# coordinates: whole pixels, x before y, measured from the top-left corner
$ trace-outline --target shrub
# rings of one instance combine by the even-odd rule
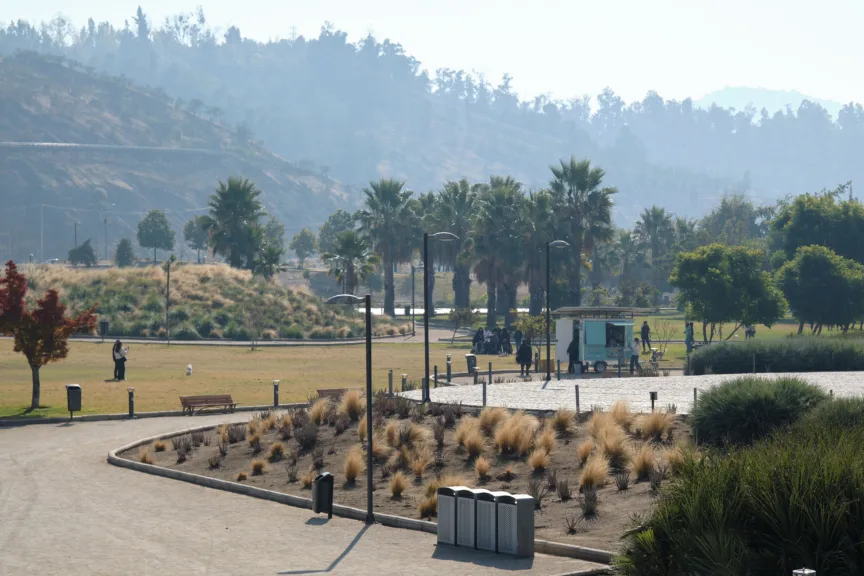
[[[292,434],[293,426],[290,416],[284,413],[277,423],[277,429],[280,436],[282,440],[286,440],[290,439]]]
[[[418,510],[421,518],[431,518],[437,516],[437,492],[436,492],[420,501],[418,505]]]
[[[193,446],[197,448],[204,442],[204,431],[195,431],[190,434],[192,443]]]
[[[384,430],[384,438],[387,445],[394,448],[398,447],[400,442],[399,433],[400,426],[398,421],[394,420],[390,420],[387,424]]]
[[[419,482],[422,481],[423,474],[426,469],[432,463],[432,459],[428,452],[419,450],[411,461],[411,469],[415,477],[415,480]]]
[[[630,472],[627,470],[623,470],[618,472],[614,475],[617,491],[625,491],[629,489]]]
[[[227,427],[227,439],[229,444],[233,444],[241,442],[245,439],[246,435],[246,426],[241,423],[236,424],[232,424]]]
[[[572,497],[572,492],[569,486],[569,481],[565,478],[558,480],[556,487],[558,496],[562,502],[568,502]]]
[[[253,460],[252,465],[252,475],[255,476],[262,475],[266,470],[266,464],[264,460]]]
[[[153,443],[153,448],[154,452],[162,452],[166,450],[166,446],[165,442],[161,441],[157,441]]]
[[[534,449],[528,457],[528,463],[536,473],[549,467],[550,459],[548,453],[542,449]]]
[[[655,466],[657,462],[653,448],[648,444],[642,444],[637,450],[633,459],[633,470],[637,476],[636,480],[639,481],[646,480],[650,472]]]
[[[366,440],[367,429],[368,425],[366,416],[364,415],[360,420],[358,424],[357,429],[358,438],[361,442],[365,442]]]
[[[296,464],[288,465],[286,469],[288,477],[288,483],[293,483],[297,482],[298,478],[298,469]]]
[[[171,439],[172,443],[172,448],[176,451],[183,450],[187,452],[192,449],[192,440],[191,435],[185,434],[180,436],[176,436]]]
[[[389,483],[389,488],[393,498],[400,498],[402,494],[408,485],[408,481],[404,474],[400,471],[399,471],[391,477]]]
[[[172,339],[182,341],[194,341],[201,340],[201,336],[195,328],[187,325],[183,325],[178,328],[173,329],[171,332]]]
[[[300,477],[300,481],[304,489],[309,489],[312,485],[316,476],[316,472],[313,470],[309,470],[304,474]]]
[[[808,427],[843,429],[858,428],[864,427],[864,398],[836,398],[826,402],[822,402],[810,412],[801,424]]]
[[[441,477],[439,481],[441,486],[465,486],[470,487],[471,483],[467,481],[460,476],[455,474],[448,474]]]
[[[620,426],[623,430],[628,431],[630,430],[633,420],[633,415],[630,411],[628,404],[626,402],[619,400],[614,403],[610,411],[610,414],[615,423]]]
[[[548,484],[550,491],[555,491],[557,487],[557,477],[558,471],[555,469],[549,469],[546,473],[547,484]]]
[[[474,468],[479,480],[484,481],[488,479],[490,474],[491,469],[491,465],[489,461],[484,457],[481,456],[476,459],[474,464]]]
[[[355,446],[349,452],[346,457],[344,465],[344,473],[346,480],[349,484],[354,484],[358,475],[360,475],[365,469],[362,452],[359,447]]]
[[[632,455],[627,437],[619,427],[613,426],[602,430],[599,434],[597,440],[598,447],[602,455],[607,459],[609,464],[613,470],[622,470],[632,461]]]
[[[399,429],[399,445],[411,447],[423,444],[427,439],[428,435],[426,429],[411,422],[402,424]]]
[[[537,419],[518,410],[497,428],[494,439],[496,447],[501,455],[516,455],[525,456],[533,449],[536,430],[539,426]]]
[[[208,459],[209,469],[218,469],[220,465],[221,460],[221,456],[217,453],[210,456]]]
[[[353,421],[357,421],[363,413],[365,407],[365,403],[362,398],[360,392],[355,390],[348,390],[341,396],[340,409],[341,413],[345,414]]]
[[[153,460],[150,456],[147,447],[142,447],[139,451],[138,459],[142,463],[149,464],[153,464]]]
[[[574,424],[575,412],[565,408],[559,408],[555,413],[552,419],[552,424],[557,432],[562,435],[566,435],[571,432]]]
[[[470,433],[464,440],[463,445],[469,457],[474,458],[478,457],[483,453],[485,446],[485,439],[478,428]]]
[[[479,423],[477,419],[473,417],[466,417],[459,422],[454,434],[454,440],[458,446],[464,446],[465,439],[471,434],[475,432],[479,432]]]
[[[592,486],[593,487],[586,487],[580,496],[579,501],[579,505],[582,512],[582,517],[587,520],[595,519],[597,515],[597,506],[598,500],[596,488]]]
[[[295,430],[295,439],[299,445],[303,450],[308,450],[314,447],[317,442],[318,428],[314,423],[310,422],[302,428]]]
[[[330,400],[326,398],[323,398],[316,401],[311,407],[309,411],[309,417],[312,423],[318,426],[320,426],[324,420],[330,408]]]
[[[508,465],[505,469],[500,478],[505,481],[511,481],[516,476],[513,468],[512,464],[508,464]]]
[[[397,470],[409,467],[410,455],[407,447],[403,446],[392,452],[387,461],[387,467],[392,470]]]
[[[755,339],[732,343],[719,343],[702,347],[693,353],[690,364],[691,373],[699,375],[704,374],[708,367],[714,374],[735,374],[752,372],[754,354],[756,361],[756,372],[811,372],[834,371],[864,371],[864,346],[862,342],[844,338],[805,337],[773,340]]]
[[[236,479],[237,482],[242,482],[246,480],[247,478],[247,474],[244,472],[239,472]]]
[[[806,412],[825,400],[827,396],[821,389],[799,378],[785,377],[774,379],[749,376],[727,381],[703,393],[691,416],[694,432],[700,442],[715,445],[727,443],[740,445],[749,443],[768,434],[775,429],[792,423]]]
[[[587,461],[583,467],[579,480],[581,488],[592,487],[602,487],[606,482],[606,478],[608,474],[609,468],[607,461],[603,457],[594,456]]]
[[[592,439],[588,439],[581,442],[577,449],[577,452],[580,462],[583,466],[590,456],[594,446]]]
[[[541,510],[543,502],[550,492],[548,487],[542,478],[532,478],[528,483],[526,493],[534,499],[535,510]]]
[[[443,417],[440,417],[433,425],[432,430],[434,439],[438,448],[443,448],[445,444],[445,426]]]
[[[486,407],[481,410],[478,418],[480,428],[486,437],[492,437],[495,430],[501,423],[507,419],[509,415],[506,409],[498,407]]]
[[[544,450],[549,454],[556,445],[556,440],[555,431],[551,428],[545,428],[538,436],[535,442],[536,447]]]
[[[247,438],[248,443],[254,454],[260,453],[262,449],[261,444],[261,437],[259,433],[254,433]]]
[[[277,462],[283,459],[284,453],[284,445],[280,442],[277,441],[270,446],[268,458],[270,462]]]
[[[639,432],[643,438],[650,439],[656,442],[661,442],[664,436],[669,437],[674,424],[674,415],[668,412],[657,411],[640,416],[638,420],[637,427]]]
[[[614,419],[610,413],[598,411],[593,411],[591,417],[588,421],[586,427],[587,432],[593,437],[596,438],[599,434],[601,430],[604,430],[610,427],[618,427]]]
[[[312,465],[315,470],[320,470],[324,465],[324,451],[322,446],[316,446],[312,452],[312,457],[313,463]]]

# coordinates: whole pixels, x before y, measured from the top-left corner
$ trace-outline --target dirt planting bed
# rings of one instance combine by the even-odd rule
[[[674,470],[683,450],[690,449],[690,427],[673,413],[633,414],[620,402],[608,412],[594,412],[580,422],[566,409],[542,418],[498,408],[486,408],[478,415],[467,414],[459,405],[418,406],[402,398],[388,398],[379,393],[374,400],[373,434],[375,511],[415,518],[435,516],[437,485],[461,485],[533,495],[542,501],[534,519],[538,538],[615,551],[622,533],[633,525],[633,517],[649,511],[656,493]],[[221,426],[211,431],[177,437],[120,455],[125,458],[150,462],[161,466],[311,498],[310,484],[317,471],[329,471],[336,477],[335,503],[365,509],[366,488],[364,399],[352,391],[338,402],[320,400],[308,410],[255,415],[248,423]]]

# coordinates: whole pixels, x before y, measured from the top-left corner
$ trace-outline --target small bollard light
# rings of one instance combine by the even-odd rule
[[[273,407],[278,409],[279,403],[279,386],[280,380],[273,380]]]
[[[575,395],[576,411],[578,417],[580,414],[580,395],[579,386],[577,383],[575,386]]]
[[[404,392],[407,384],[407,374],[401,374],[401,391]]]
[[[557,380],[560,381],[561,379],[561,361],[559,360],[557,360]]]
[[[394,396],[393,395],[393,372],[391,368],[388,372],[388,392],[390,397]]]
[[[653,392],[649,392],[651,404],[651,411],[654,412],[655,406],[655,401],[657,400],[658,394],[656,391],[651,391]]]
[[[434,384],[434,388],[438,388],[438,367],[436,364],[434,367],[434,381],[433,379]]]
[[[134,387],[127,387],[128,397],[128,410],[130,419],[134,418]]]
[[[816,572],[813,570],[805,568],[800,568],[802,569],[793,570],[793,576],[815,576]]]
[[[488,367],[488,384],[491,385],[492,383],[492,362],[489,362]]]
[[[449,385],[451,382],[451,366],[452,362],[450,353],[445,356],[447,357],[446,366],[446,380]]]

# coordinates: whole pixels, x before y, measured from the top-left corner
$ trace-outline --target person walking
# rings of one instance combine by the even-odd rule
[[[642,341],[642,351],[645,352],[650,351],[651,346],[650,337],[650,328],[646,319],[641,327],[640,334]],[[638,337],[636,340],[638,341]]]
[[[530,376],[530,370],[532,362],[532,350],[528,341],[525,341],[520,344],[516,354],[516,361],[520,367],[520,376]]]
[[[484,340],[484,336],[482,328],[478,328],[474,335],[472,342],[474,353],[477,354],[481,353]]]
[[[125,365],[129,348],[123,348],[120,340],[118,338],[113,346],[112,355],[114,362],[114,380],[121,381],[125,381]]]
[[[640,374],[642,369],[641,365],[639,361],[639,338],[635,338],[630,348],[630,374],[633,374],[635,369],[639,369]]]
[[[581,372],[581,364],[578,359],[579,351],[579,345],[578,340],[574,338],[568,346],[566,351],[568,355],[568,374],[576,374],[576,363],[580,364],[580,374]]]
[[[685,340],[686,352],[688,355],[692,353],[694,341],[694,328],[692,322],[686,322],[685,325],[685,330],[684,332],[685,336]]]

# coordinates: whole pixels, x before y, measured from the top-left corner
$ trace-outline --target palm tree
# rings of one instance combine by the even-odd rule
[[[620,248],[616,242],[610,242],[609,243],[598,245],[593,251],[591,259],[591,269],[588,276],[589,281],[592,290],[592,294],[596,294],[604,281],[616,271],[617,271],[621,264],[621,255]],[[593,301],[589,305],[599,305],[599,302]]]
[[[645,250],[645,246],[638,234],[628,230],[620,230],[618,234],[617,243],[617,249],[619,260],[621,265],[620,282],[622,284],[629,281],[634,281],[639,280],[640,272],[648,267],[647,256]]]
[[[529,285],[529,314],[538,316],[543,311],[546,286],[546,243],[556,239],[556,226],[553,197],[547,190],[529,194],[525,203],[525,216],[523,220],[524,243],[526,247],[526,278]]]
[[[438,192],[434,216],[434,232],[447,231],[457,235],[459,240],[435,245],[439,248],[435,253],[440,256],[442,263],[452,268],[453,272],[452,286],[455,294],[454,305],[456,309],[470,309],[470,286],[471,282],[470,265],[470,256],[465,248],[469,241],[475,204],[478,194],[484,189],[482,184],[469,184],[468,180],[463,178],[459,181],[450,181],[445,184],[442,190]]]
[[[475,270],[478,280],[487,285],[487,323],[490,327],[496,325],[498,304],[503,304],[506,311],[505,321],[508,325],[512,320],[510,310],[515,307],[516,288],[522,275],[521,271],[524,261],[525,248],[522,238],[522,222],[525,198],[521,191],[521,185],[510,178],[493,177],[488,188],[483,190],[477,200],[476,211],[471,246],[476,263]]]
[[[265,215],[262,204],[258,199],[261,193],[249,179],[230,177],[227,182],[220,181],[216,191],[211,197],[209,204],[209,215],[202,217],[201,226],[208,232],[214,253],[224,256],[231,267],[254,270],[256,257],[261,247],[256,228],[260,228],[259,219]]]
[[[652,273],[652,283],[658,294],[669,275],[668,265],[663,261],[675,239],[675,228],[671,214],[667,213],[664,208],[656,206],[644,209],[633,231],[640,236],[642,241],[650,250]]]
[[[341,284],[343,292],[353,294],[361,282],[374,272],[380,260],[371,250],[368,243],[361,233],[355,230],[347,230],[336,235],[332,252],[326,252],[322,255],[322,259],[329,269],[328,273],[333,276]]]
[[[395,315],[394,265],[404,256],[405,239],[409,237],[412,214],[410,200],[412,191],[403,190],[404,182],[391,179],[382,179],[372,183],[362,191],[366,196],[365,207],[358,214],[362,230],[372,241],[375,251],[380,254],[384,270],[384,313],[390,315]]]
[[[570,229],[569,240],[571,247],[571,271],[569,285],[571,305],[581,305],[581,271],[584,251],[589,257],[595,244],[603,243],[611,239],[613,235],[611,221],[612,195],[618,191],[613,187],[601,187],[605,171],[600,168],[592,168],[589,160],[577,161],[574,156],[568,162],[560,161],[560,166],[550,166],[554,178],[550,183],[550,188],[562,204],[565,219],[569,221]]]

